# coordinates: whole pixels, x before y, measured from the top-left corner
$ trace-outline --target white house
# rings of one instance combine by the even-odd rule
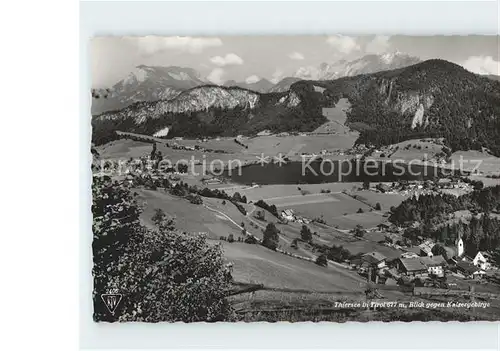
[[[444,266],[446,265],[446,261],[443,256],[439,255],[432,257],[422,257],[421,260],[424,265],[428,268],[428,273],[437,276],[442,277],[444,274]]]
[[[296,218],[295,217],[293,213],[293,210],[289,209],[285,209],[287,210],[282,211],[281,215],[283,215],[281,216],[287,220],[292,221]]]
[[[475,266],[479,267],[483,270],[487,270],[491,268],[492,264],[492,259],[490,254],[486,252],[482,251],[484,252],[478,252],[472,261]]]

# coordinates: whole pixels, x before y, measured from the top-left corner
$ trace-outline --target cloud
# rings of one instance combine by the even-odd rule
[[[479,74],[489,74],[500,75],[500,62],[494,60],[492,56],[472,56],[462,63],[462,66],[466,69],[472,72]]]
[[[220,85],[224,83],[223,77],[225,74],[225,73],[224,69],[220,68],[214,68],[207,77],[208,80],[215,84]]]
[[[284,76],[284,72],[282,70],[278,69],[276,69],[272,76],[271,80],[270,81],[275,84],[279,82]]]
[[[312,80],[317,79],[319,75],[319,71],[317,67],[311,66],[303,66],[305,67],[301,67],[296,71],[294,76],[298,78]]]
[[[351,37],[347,36],[339,35],[335,35],[337,36],[329,36],[326,41],[330,45],[340,52],[346,54],[348,54],[353,51],[359,51],[361,47],[357,44],[355,39]]]
[[[144,54],[154,54],[154,53],[166,50],[177,50],[192,53],[200,53],[205,49],[211,47],[217,47],[222,46],[222,41],[220,38],[212,37],[213,38],[205,37],[178,37],[144,36],[146,37],[128,37],[127,39],[135,42],[140,52]]]
[[[289,58],[293,60],[304,60],[304,58],[305,58],[303,54],[299,52],[293,52],[288,55]]]
[[[245,81],[248,84],[250,84],[258,82],[260,79],[261,78],[256,75],[252,75],[248,77],[247,77]]]
[[[242,65],[243,63],[243,59],[237,55],[233,53],[229,53],[224,56],[216,56],[211,58],[210,60],[212,63],[222,67],[224,66],[235,65]]]
[[[376,36],[375,36],[373,40],[366,44],[365,51],[371,53],[380,53],[387,52],[390,46],[389,39],[390,41],[390,36],[378,35]]]

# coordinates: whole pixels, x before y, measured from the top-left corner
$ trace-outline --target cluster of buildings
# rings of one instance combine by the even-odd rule
[[[405,277],[411,280],[417,278],[425,279],[445,277],[447,270],[468,279],[478,279],[484,276],[488,270],[495,269],[495,263],[491,253],[480,251],[473,257],[466,256],[464,253],[464,245],[463,241],[460,237],[456,242],[456,248],[452,250],[455,254],[449,259],[445,259],[449,254],[447,249],[446,256],[440,255],[435,255],[432,250],[436,244],[431,240],[427,240],[403,253],[398,257],[389,258],[376,251],[364,254],[359,259],[352,262],[360,274],[367,275],[369,280],[378,283],[390,281],[396,282]]]
[[[375,188],[369,190],[379,191],[385,193],[396,193],[404,195],[421,195],[434,193],[439,191],[457,189],[467,192],[472,190],[472,186],[469,184],[459,179],[441,178],[436,181],[429,180],[423,181],[417,180],[403,181],[395,182],[391,184],[385,183],[378,184]]]

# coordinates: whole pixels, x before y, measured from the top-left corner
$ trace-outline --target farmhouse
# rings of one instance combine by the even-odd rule
[[[205,179],[204,178],[203,183],[207,185],[211,185],[220,184],[221,182],[221,180],[217,178],[213,177],[214,178]]]
[[[423,264],[428,268],[428,273],[440,277],[444,276],[444,266],[446,265],[446,261],[442,255],[436,255],[438,256],[428,257],[421,257],[420,259]]]
[[[417,258],[420,256],[416,253],[411,251],[406,251],[408,252],[405,252],[401,254],[401,258]]]
[[[270,130],[264,130],[262,131],[258,133],[257,132],[257,136],[267,136],[271,135],[271,134]]]
[[[435,243],[430,240],[426,240],[426,241],[419,245],[419,247],[421,251],[421,256],[433,257],[432,248],[434,247]]]
[[[385,267],[387,258],[385,256],[378,252],[374,251],[369,253],[364,254],[361,258],[363,265],[367,265],[378,269]]]
[[[466,261],[458,261],[456,264],[457,273],[458,272],[462,274],[467,278],[480,278],[485,273],[481,268],[477,267],[470,263]]]
[[[491,268],[493,261],[492,255],[490,253],[483,251],[479,251],[471,262],[477,267],[481,268],[482,270],[486,270],[491,269]]]
[[[418,258],[402,258],[398,259],[397,263],[397,267],[399,271],[407,275],[415,276],[420,275],[426,274],[428,273],[428,269],[422,262],[420,257]]]
[[[287,209],[283,211],[282,212],[281,214],[284,219],[291,221],[295,220],[295,218],[294,213],[292,209]]]
[[[453,184],[451,179],[447,178],[440,178],[437,183],[440,188],[444,188],[448,189],[453,188]]]
[[[380,183],[376,185],[376,189],[383,193],[389,192],[390,191],[390,187],[388,185],[381,183]]]

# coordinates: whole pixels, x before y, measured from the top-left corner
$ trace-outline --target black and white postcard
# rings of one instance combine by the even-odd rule
[[[90,41],[91,63],[92,187],[93,319],[97,322],[284,322],[455,321],[500,320],[500,80],[498,68],[498,36],[434,36],[332,35],[288,36],[153,36],[95,37]]]

